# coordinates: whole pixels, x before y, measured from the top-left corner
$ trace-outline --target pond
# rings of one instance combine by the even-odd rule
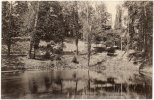
[[[2,92],[2,98],[12,98],[16,99],[18,98],[27,99],[27,98],[31,99],[38,98],[36,99],[45,98],[51,99],[58,98],[66,98],[64,99],[73,98],[77,98],[75,99],[82,98],[101,99],[105,99],[112,98],[116,99],[121,98],[143,98],[141,99],[148,98],[152,98],[152,87],[151,82],[147,82],[150,80],[147,81],[144,76],[139,74],[140,80],[143,82],[136,82],[136,84],[130,84],[129,86],[125,84],[121,83],[112,83],[112,79],[108,79],[107,81],[103,81],[103,77],[98,73],[93,73],[92,75],[98,76],[97,79],[96,78],[96,77],[90,76],[91,79],[90,84],[90,89],[89,91],[88,82],[89,84],[88,78],[88,74],[87,70],[83,70],[73,69],[71,70],[60,70],[40,71],[36,70],[32,71],[25,71],[25,72],[13,75],[3,75],[2,73],[2,86],[1,84]],[[99,78],[102,78],[101,80],[97,80]]]

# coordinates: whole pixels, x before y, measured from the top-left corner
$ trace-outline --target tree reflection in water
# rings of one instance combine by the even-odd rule
[[[52,83],[51,81],[50,83],[49,77],[45,76],[44,79],[45,85],[47,92],[49,90],[50,86]]]
[[[34,94],[38,92],[38,85],[34,78],[33,77],[32,81],[29,81],[29,89],[32,94]]]

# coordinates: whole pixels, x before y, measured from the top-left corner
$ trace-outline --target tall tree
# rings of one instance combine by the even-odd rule
[[[22,9],[23,4],[22,6],[21,3],[22,2],[14,1],[16,2],[10,1],[11,2],[5,1],[3,1],[2,4],[2,32],[3,42],[6,43],[6,44],[8,48],[8,56],[10,55],[11,49],[11,44],[13,43],[12,39],[13,37],[17,37],[21,31],[23,21],[22,16],[24,11],[25,12],[27,9],[27,3],[24,2],[24,4],[25,8]]]
[[[151,36],[152,32],[152,26],[154,26],[150,23],[153,22],[152,16],[153,14],[153,8],[152,10],[153,2],[151,1],[138,1],[140,2],[134,1],[128,1],[124,3],[124,5],[128,10],[129,21],[128,22],[128,28],[129,32],[128,30],[130,37],[130,42],[131,40],[130,44],[131,48],[136,50],[138,52],[142,52],[143,54],[142,59],[143,57],[144,61],[152,62],[151,61],[151,56],[148,56],[152,54],[151,48],[149,47],[152,47],[152,34]]]
[[[34,21],[34,29],[32,33],[31,40],[31,42],[30,51],[32,51],[32,47],[34,47],[34,59],[35,57],[35,53],[36,49],[40,46],[39,45],[40,40],[45,40],[43,41],[50,42],[52,40],[57,43],[57,42],[61,42],[62,41],[63,43],[64,35],[64,31],[65,29],[63,25],[64,22],[63,21],[62,8],[60,4],[58,3],[60,2],[54,1],[41,1],[37,2],[31,2],[36,5],[33,5],[34,7],[35,16]],[[29,55],[31,55],[31,54],[29,51]]]
[[[122,9],[120,5],[117,5],[116,11],[116,15],[115,22],[114,29],[121,29],[122,27]]]
[[[72,36],[75,38],[76,51],[76,55],[78,55],[78,40],[80,36],[79,32],[80,28],[79,17],[78,8],[79,4],[78,1],[68,1],[66,2],[61,2],[61,3],[63,7],[63,13],[65,22],[65,26],[67,31],[65,32],[68,33],[68,31],[71,35]]]
[[[39,41],[38,36],[37,34],[36,36],[37,28],[36,30],[38,22],[38,17],[39,7],[39,5],[40,7],[39,2],[33,2],[31,3],[36,4],[36,10],[34,7],[34,11],[36,11],[34,21],[34,27],[33,31],[31,35],[30,44],[29,54],[29,58],[32,58],[32,54],[31,53],[34,45],[34,54],[33,58],[35,58],[35,55],[37,47],[39,42],[37,41]]]
[[[79,26],[78,19],[79,21],[78,14],[77,1],[74,1],[73,14],[73,32],[75,35],[75,39],[76,51],[76,55],[78,55],[78,45],[79,31]]]

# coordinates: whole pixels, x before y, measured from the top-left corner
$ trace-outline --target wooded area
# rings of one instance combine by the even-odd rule
[[[152,69],[153,39],[153,1],[124,1],[117,5],[116,8],[115,16],[109,12],[109,8],[104,1],[3,1],[2,4],[2,69],[3,73],[13,73],[12,69],[13,70],[23,70],[47,68],[55,68],[58,70],[62,67],[67,70],[67,68],[78,69],[86,68],[88,77],[88,88],[91,92],[92,81],[94,76],[93,71],[98,73],[102,73],[101,79],[97,79],[102,82],[102,78],[104,78],[103,81],[109,81],[108,78],[117,79],[117,84],[121,84],[128,83],[134,82],[130,81],[133,76],[131,76],[139,73],[144,70],[148,70],[147,73],[152,73]],[[77,85],[75,90],[77,91]],[[76,75],[72,77],[77,77]],[[112,18],[115,17],[115,20]]]

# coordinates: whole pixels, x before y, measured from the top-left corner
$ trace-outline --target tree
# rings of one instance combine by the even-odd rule
[[[94,33],[94,37],[95,36],[101,33],[106,30],[106,27],[110,25],[109,24],[111,20],[111,16],[107,11],[106,7],[104,3],[100,1],[96,1],[98,2],[89,2],[89,7],[90,5],[89,10],[90,16],[92,16],[90,20],[92,32],[93,35]],[[87,38],[88,36],[87,28],[88,29],[87,25],[88,27],[87,22],[87,17],[86,19],[87,13],[86,15],[87,10],[85,4],[86,4],[86,0],[85,2],[81,1],[83,2],[79,2],[78,5],[80,6],[79,9],[79,20],[81,24],[82,28],[81,26],[80,32],[81,31],[83,35],[83,39],[85,40],[89,39]]]
[[[110,17],[110,15],[106,10],[105,4],[103,2],[95,3],[96,2],[83,1],[79,2],[81,1],[78,2],[79,10],[78,8],[79,22],[81,23],[81,27],[80,31],[82,31],[83,37],[85,41],[86,39],[87,43],[87,56],[88,60],[87,62],[87,66],[90,67],[90,63],[91,51],[91,46],[93,38],[93,36],[103,31],[105,28]],[[89,71],[88,69],[89,83],[89,88],[90,86],[90,78]]]
[[[30,44],[29,57],[30,58],[32,58],[31,51],[32,53],[33,45],[34,47],[34,54],[33,58],[36,58],[35,57],[36,50],[38,47],[39,41],[39,37],[38,36],[40,35],[36,35],[36,30],[37,32],[36,26],[37,28],[38,17],[39,7],[39,5],[40,7],[39,2],[32,2],[32,4],[35,4],[37,5],[35,10],[33,11],[36,11],[35,16],[34,23],[34,27],[33,31],[31,35]],[[33,6],[34,6],[35,5],[33,5]]]
[[[88,75],[89,79],[88,83],[89,89],[90,91],[90,74],[89,69],[90,65],[89,67],[90,63],[91,49],[91,34],[92,36],[91,31],[91,25],[89,21],[90,21],[90,16],[91,18],[90,13],[89,9],[90,10],[93,9],[89,6],[88,1],[85,6],[86,6],[87,10],[86,14],[87,12],[86,16],[87,18],[88,30],[86,31],[90,32],[88,34],[88,57],[87,55],[88,59]]]
[[[10,50],[11,42],[11,38],[10,31],[9,30],[11,25],[9,24],[11,24],[10,20],[11,16],[11,11],[9,10],[12,10],[12,5],[11,7],[12,3],[11,1],[11,6],[8,1],[4,1],[6,2],[2,2],[2,33],[3,41],[7,44],[8,50],[8,57],[10,54]]]
[[[122,29],[122,9],[120,5],[118,5],[116,11],[117,9],[116,14],[115,22],[114,29]]]
[[[98,29],[95,29],[99,31],[96,33],[96,34],[102,31],[102,30],[106,30],[106,29],[109,25],[110,22],[111,24],[111,14],[108,13],[106,7],[106,5],[102,2],[100,2],[100,3],[96,5],[96,21],[93,21],[98,23],[95,23],[97,27],[96,28]]]
[[[34,25],[34,29],[32,33],[30,46],[29,55],[31,59],[31,53],[33,45],[34,47],[34,59],[35,57],[35,52],[39,45],[40,40],[45,40],[46,42],[50,42],[52,40],[57,43],[62,41],[63,42],[64,37],[64,33],[65,29],[63,25],[64,22],[63,21],[62,9],[60,4],[58,3],[60,2],[54,1],[43,1],[39,2],[32,2],[38,6],[33,5],[34,7],[34,12],[36,12],[35,14]]]
[[[151,46],[152,42],[152,26],[154,26],[150,23],[153,21],[152,16],[153,12],[152,5],[153,7],[153,2],[151,1],[138,1],[140,2],[132,1],[128,1],[124,3],[124,8],[125,6],[128,10],[128,14],[129,18],[128,23],[128,32],[130,36],[130,46],[133,50],[134,48],[136,52],[142,52],[143,56],[142,55],[142,60],[149,62],[151,62],[151,56],[149,55],[152,55],[152,49],[151,51],[152,44]]]
[[[2,27],[2,35],[4,43],[6,43],[6,44],[8,48],[8,54],[7,54],[9,57],[11,50],[11,44],[13,43],[12,38],[18,36],[21,31],[23,21],[22,17],[23,13],[27,10],[27,4],[26,2],[22,2],[24,4],[22,5],[21,6],[21,2],[16,1],[15,2],[9,1],[11,2],[5,1],[3,2],[2,3],[2,24],[3,22]],[[23,5],[26,8],[22,8]]]
[[[71,36],[75,37],[76,52],[76,55],[78,55],[78,40],[80,36],[79,29],[80,31],[80,26],[81,26],[79,22],[79,15],[78,11],[79,3],[78,1],[68,1],[66,2],[61,2],[61,3],[63,7],[63,14],[65,22],[65,26],[66,30],[65,32],[67,33],[71,33]]]
[[[73,15],[73,32],[75,35],[75,39],[76,51],[76,55],[78,55],[78,45],[79,31],[79,23],[78,19],[79,21],[78,15],[77,2],[78,1],[74,1]]]

